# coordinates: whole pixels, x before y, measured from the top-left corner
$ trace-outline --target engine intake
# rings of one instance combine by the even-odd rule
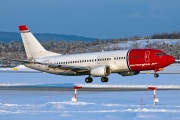
[[[96,67],[95,67],[90,70],[90,74],[93,76],[97,77],[101,77],[110,75],[111,71],[110,67],[108,66],[98,66]]]

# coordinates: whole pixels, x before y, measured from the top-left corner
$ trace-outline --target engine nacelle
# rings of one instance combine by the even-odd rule
[[[108,66],[98,66],[96,67],[95,67],[90,70],[90,74],[93,76],[97,77],[101,77],[110,75],[111,71],[110,67]]]
[[[137,75],[141,72],[137,71],[131,71],[127,72],[122,72],[117,74],[121,74],[123,76],[130,76]]]

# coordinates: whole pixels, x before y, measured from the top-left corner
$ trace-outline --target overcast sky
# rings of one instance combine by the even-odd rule
[[[150,35],[154,33],[165,32],[180,31],[180,0],[0,0],[0,31],[18,32],[18,26],[23,24],[27,25],[30,30],[34,33],[55,33],[81,36],[97,38],[117,38],[135,35],[143,36],[146,35]]]

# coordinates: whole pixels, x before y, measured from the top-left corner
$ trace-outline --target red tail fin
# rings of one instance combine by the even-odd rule
[[[22,25],[20,26],[19,27],[20,32],[21,31],[25,31],[29,29],[25,26],[27,25]]]

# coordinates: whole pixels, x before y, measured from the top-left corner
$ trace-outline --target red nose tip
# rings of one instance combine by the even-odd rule
[[[170,64],[174,63],[175,62],[175,58],[173,56],[169,56],[169,60],[168,60]]]

